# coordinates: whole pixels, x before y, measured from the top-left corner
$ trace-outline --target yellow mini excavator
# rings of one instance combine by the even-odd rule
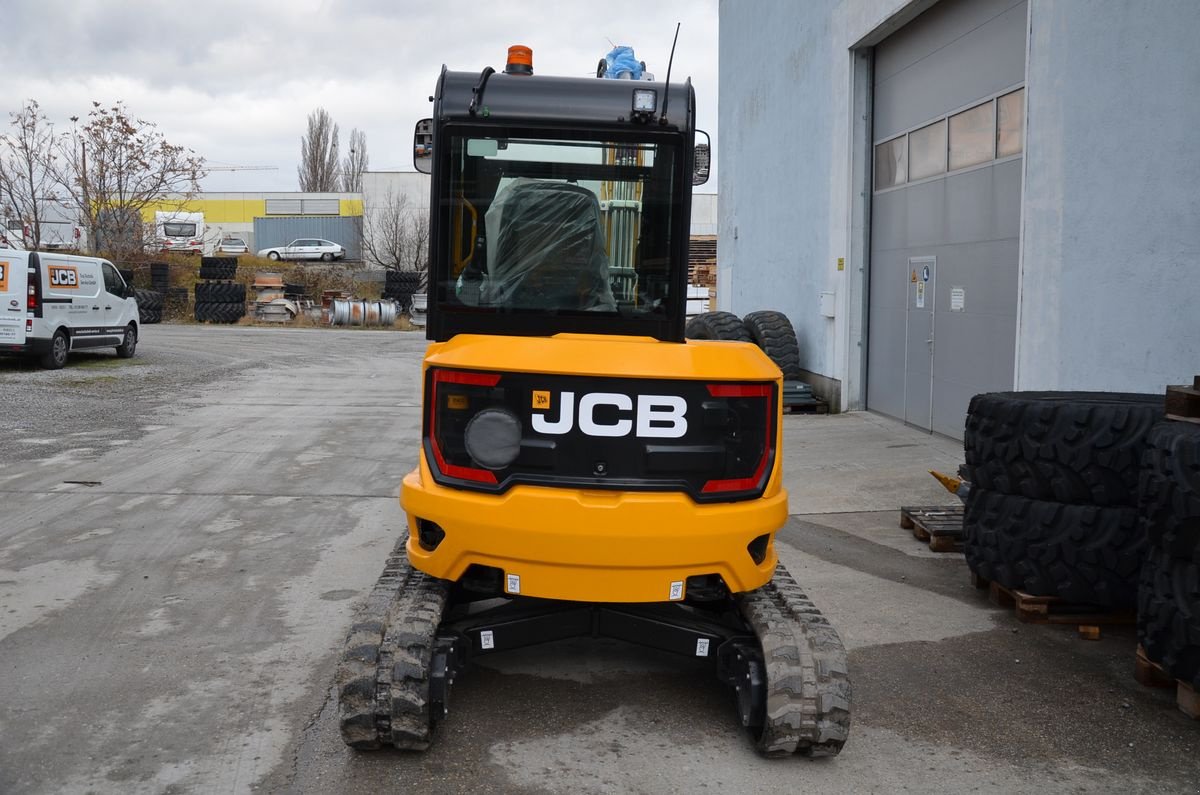
[[[530,50],[514,46],[504,72],[441,72],[433,98],[433,118],[418,123],[413,162],[431,177],[427,337],[432,340],[423,362],[422,439],[418,467],[403,480],[399,499],[410,529],[352,623],[338,672],[341,734],[352,748],[425,749],[446,714],[452,682],[475,657],[576,636],[615,638],[710,662],[716,675],[731,687],[737,718],[763,756],[836,755],[848,736],[850,695],[845,648],[834,630],[777,559],[773,540],[789,513],[781,482],[781,370],[751,342],[684,339],[691,190],[707,178],[707,145],[697,145],[692,83],[534,76]]]

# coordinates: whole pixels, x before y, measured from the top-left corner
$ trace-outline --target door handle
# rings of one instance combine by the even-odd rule
[[[98,306],[92,306],[92,309],[93,311],[97,311],[101,308]]]
[[[105,306],[105,310],[111,310],[111,306]]]
[[[929,339],[927,339],[926,342],[928,344],[933,344],[934,340],[931,338]]]

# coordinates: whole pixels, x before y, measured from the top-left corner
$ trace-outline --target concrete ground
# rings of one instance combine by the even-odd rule
[[[55,374],[0,359],[0,480],[0,792],[372,792],[385,791],[567,793],[971,791],[1195,791],[1200,725],[1174,710],[1171,697],[1133,682],[1133,628],[1107,628],[1100,642],[1080,641],[1072,627],[1022,625],[971,588],[961,554],[934,554],[897,526],[899,505],[954,503],[925,470],[955,471],[960,445],[869,414],[785,417],[786,475],[794,514],[778,537],[780,556],[839,630],[850,650],[855,722],[843,755],[831,760],[760,760],[735,725],[730,697],[704,670],[657,653],[609,642],[573,641],[488,658],[456,683],[451,716],[426,754],[352,753],[338,739],[332,679],[354,604],[368,592],[403,525],[395,498],[400,478],[415,462],[419,428],[419,364],[425,340],[413,333],[155,326],[146,328],[137,359],[117,363],[108,353],[85,356]]]

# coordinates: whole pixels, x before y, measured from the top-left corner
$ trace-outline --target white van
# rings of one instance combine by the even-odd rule
[[[39,356],[44,367],[55,369],[63,367],[70,351],[115,346],[118,357],[127,358],[134,356],[141,324],[133,290],[110,262],[98,258],[39,252],[0,249],[0,354],[32,355]]]

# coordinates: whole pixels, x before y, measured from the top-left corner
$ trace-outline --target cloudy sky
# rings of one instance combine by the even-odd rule
[[[430,114],[429,97],[443,62],[452,70],[502,69],[509,44],[523,44],[533,48],[536,73],[587,76],[613,44],[630,44],[659,80],[665,79],[675,22],[682,22],[671,80],[691,76],[697,93],[700,126],[716,139],[717,61],[717,0],[662,0],[631,4],[532,0],[484,3],[459,0],[210,0],[193,3],[138,2],[127,0],[4,0],[2,13],[0,109],[8,113],[33,97],[56,127],[66,128],[72,115],[84,116],[94,100],[108,105],[121,99],[136,116],[156,123],[170,142],[189,146],[215,166],[275,166],[277,171],[213,171],[201,186],[208,191],[298,190],[296,167],[308,113],[323,106],[340,126],[343,154],[352,127],[365,131],[372,170],[411,170],[411,139],[415,121]],[[702,190],[715,191],[715,176]]]

